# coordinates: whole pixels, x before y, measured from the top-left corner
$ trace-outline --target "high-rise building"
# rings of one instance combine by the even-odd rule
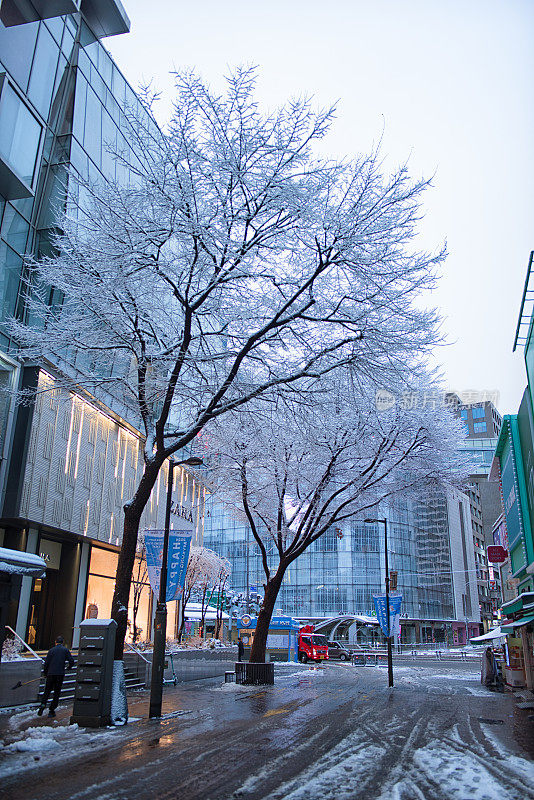
[[[401,633],[402,642],[441,642],[451,644],[465,644],[467,637],[478,635],[480,618],[478,604],[469,501],[465,494],[449,487],[431,491],[419,500],[401,498],[380,510],[376,517],[386,516],[388,523],[388,557],[390,570],[397,573],[397,590],[403,595]],[[372,594],[381,594],[385,589],[384,525],[380,523],[367,523],[362,519],[354,519],[334,528],[320,538],[289,567],[280,591],[277,608],[280,612],[316,622],[330,618],[338,636],[344,635],[349,641],[364,643],[379,640]],[[259,550],[248,526],[242,522],[221,502],[212,496],[206,504],[204,544],[232,562],[232,586],[237,591],[262,591],[264,576]]]
[[[70,178],[76,173],[97,181],[129,179],[128,167],[112,158],[110,143],[124,155],[130,152],[128,113],[135,109],[143,114],[138,98],[102,44],[104,37],[128,32],[130,23],[119,0],[0,0],[0,385],[1,387],[39,387],[38,399],[32,406],[14,406],[6,393],[0,393],[0,546],[41,554],[47,563],[46,579],[23,578],[21,592],[10,622],[32,646],[46,648],[60,632],[69,644],[77,644],[79,622],[87,615],[109,617],[120,541],[122,508],[142,470],[143,438],[111,397],[94,398],[57,389],[53,364],[27,366],[12,354],[16,352],[1,326],[8,316],[23,313],[20,288],[25,268],[25,256],[50,253],[50,239],[65,201]],[[184,509],[185,522],[200,540],[204,489],[193,475],[178,467],[175,474],[175,509]],[[142,520],[142,527],[162,528],[166,475],[165,466]],[[137,624],[147,635],[150,625],[150,593],[145,578]],[[168,627],[172,634],[173,613]]]
[[[469,484],[465,489],[470,501],[474,552],[478,590],[478,599],[484,633],[497,622],[499,604],[500,590],[496,583],[498,575],[487,559],[487,547],[493,544],[493,527],[502,510],[498,485],[488,478],[502,424],[502,418],[492,402],[487,400],[468,404],[457,404],[456,413],[462,420],[465,426],[466,438],[461,444],[462,451],[469,455],[475,465],[469,477]]]

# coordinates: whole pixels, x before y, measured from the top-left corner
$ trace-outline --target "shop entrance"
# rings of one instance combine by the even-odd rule
[[[59,572],[48,570],[45,578],[35,580],[30,607],[30,618],[28,636],[28,642],[34,649],[45,650],[49,648],[53,640],[58,633],[52,629],[55,616],[54,612],[56,603],[58,598],[57,593]]]
[[[46,577],[35,580],[30,602],[27,642],[36,650],[46,650],[53,646],[56,635],[62,635],[67,646],[71,645],[72,641],[77,585],[78,585],[80,548],[78,543],[66,541],[58,542],[42,536],[39,543],[38,553],[46,562]]]

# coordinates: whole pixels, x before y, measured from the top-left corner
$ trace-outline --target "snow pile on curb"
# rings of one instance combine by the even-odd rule
[[[235,692],[235,691],[248,690],[248,691],[260,688],[266,688],[261,686],[260,687],[252,685],[238,684],[234,682],[225,683],[218,687],[214,687],[211,691]]]
[[[0,744],[0,754],[2,761],[0,768],[0,775],[5,775],[32,767],[37,766],[42,756],[46,759],[48,765],[55,756],[62,760],[75,749],[77,754],[103,744],[105,740],[116,734],[116,729],[81,729],[77,724],[67,725],[61,725],[57,724],[30,727],[22,731],[14,731],[12,735],[8,734],[5,743]],[[15,741],[8,741],[16,736]]]

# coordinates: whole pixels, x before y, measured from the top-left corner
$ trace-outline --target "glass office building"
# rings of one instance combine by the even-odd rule
[[[475,569],[469,544],[470,530],[469,500],[464,494],[445,487],[430,493],[418,501],[399,499],[379,512],[388,518],[388,558],[390,571],[397,572],[398,590],[403,596],[401,634],[405,642],[447,641],[451,644],[465,642],[466,623],[471,636],[478,634]],[[329,531],[317,541],[290,566],[281,588],[277,610],[285,614],[316,621],[347,615],[361,615],[361,630],[352,632],[352,639],[356,640],[356,633],[367,633],[371,639],[376,638],[365,619],[375,617],[372,595],[385,592],[384,526],[380,523],[366,523],[362,520],[355,519]],[[207,501],[204,530],[204,544],[232,562],[232,588],[239,592],[263,592],[264,575],[259,551],[249,527],[221,502],[212,497]]]
[[[130,24],[119,0],[1,0],[0,15],[0,389],[11,385],[38,387],[41,393],[34,406],[13,406],[5,392],[0,395],[0,546],[41,554],[48,565],[45,579],[23,578],[20,596],[9,623],[35,647],[47,649],[60,632],[69,644],[77,645],[78,624],[86,616],[109,617],[121,532],[122,506],[133,490],[142,469],[143,439],[112,398],[91,398],[54,388],[54,367],[27,366],[20,362],[1,322],[24,313],[22,288],[27,259],[51,252],[51,237],[78,174],[97,181],[129,182],[134,158],[130,122],[132,115],[143,114],[147,125],[154,124],[101,42],[104,37],[127,32]],[[190,508],[192,523],[180,519],[180,527],[191,525],[197,543],[202,535],[203,488],[195,477],[180,468],[175,472],[175,508]],[[145,511],[142,527],[162,528],[165,504],[166,466]],[[138,625],[149,636],[151,615],[148,585],[143,586]]]

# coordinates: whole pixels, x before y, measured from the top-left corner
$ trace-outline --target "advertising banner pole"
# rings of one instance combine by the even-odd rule
[[[385,558],[385,577],[386,599],[387,629],[387,647],[388,669],[388,686],[393,687],[393,674],[392,651],[391,622],[390,614],[389,581],[388,556],[387,523],[387,519],[383,518],[384,528]]]
[[[386,591],[385,596],[386,606],[385,610],[386,622],[384,634],[385,634],[387,642],[388,680],[388,686],[393,688],[393,673],[392,650],[391,624],[390,613],[390,581],[389,576],[388,553],[387,518],[378,519],[374,518],[365,518],[364,523],[383,523],[384,527],[385,568],[385,587]]]

